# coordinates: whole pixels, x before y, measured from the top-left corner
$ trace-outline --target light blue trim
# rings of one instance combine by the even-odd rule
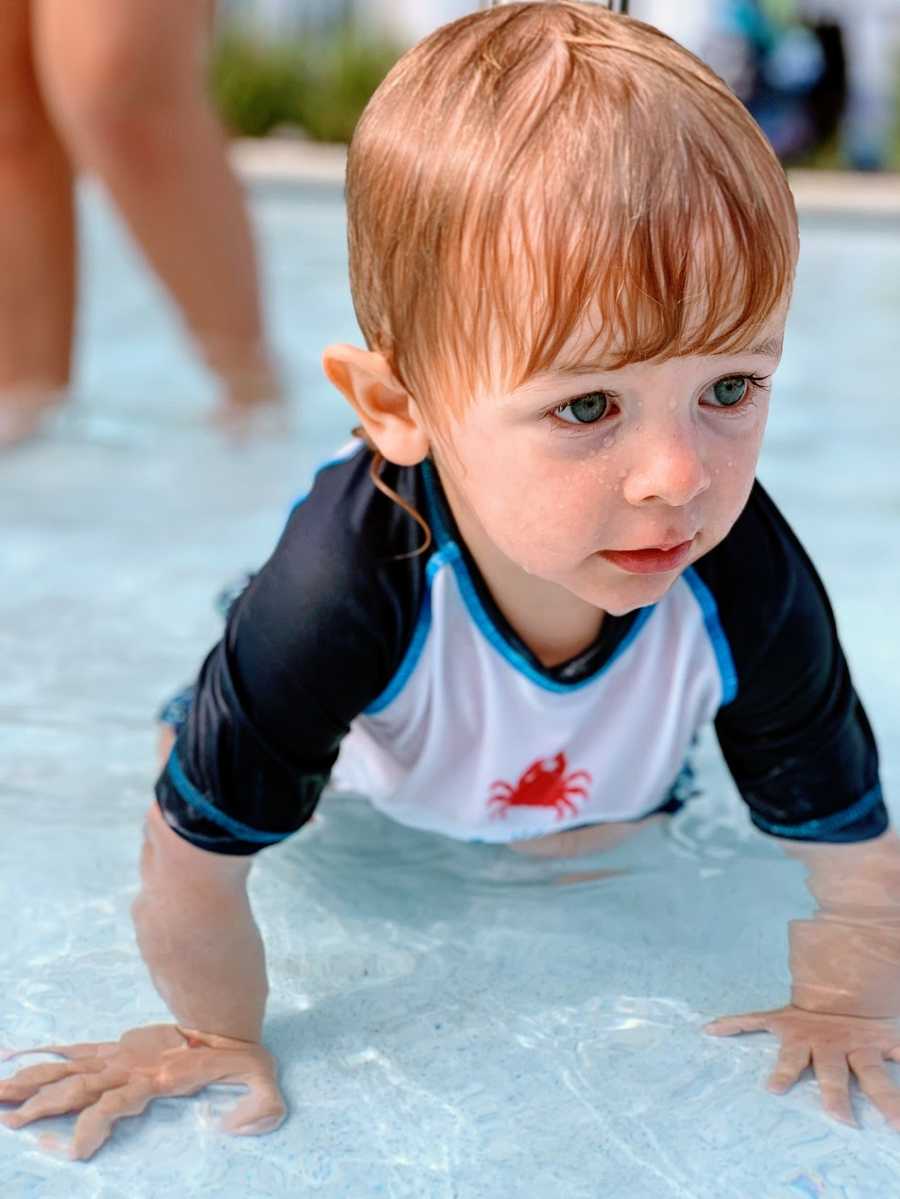
[[[823,818],[813,819],[797,825],[785,825],[768,822],[754,813],[752,817],[753,823],[762,830],[777,835],[792,838],[815,838],[820,835],[836,832],[869,814],[883,799],[880,783],[846,809]]]
[[[451,544],[432,556],[426,569],[426,589],[412,638],[405,654],[396,672],[382,693],[364,709],[364,715],[373,715],[383,710],[398,696],[414,671],[423,650],[431,625],[431,585],[436,574],[446,562],[453,559],[458,553],[457,547]]]
[[[353,442],[344,451],[324,461],[320,462],[314,470],[313,478],[307,490],[299,494],[290,505],[288,513],[288,519],[294,511],[308,499],[314,488],[319,475],[332,467],[339,465],[348,461],[365,448],[365,443],[358,439],[353,439]]]
[[[460,555],[453,563],[456,580],[471,617],[487,640],[515,669],[545,690],[559,694],[568,694],[584,688],[596,682],[633,642],[652,614],[655,605],[643,608],[626,636],[603,666],[585,678],[574,682],[564,682],[548,677],[535,668],[531,662],[508,642],[497,628],[484,608],[463,559]]]
[[[584,679],[574,682],[563,682],[548,677],[533,666],[527,658],[507,641],[484,608],[469,572],[463,554],[451,536],[443,517],[440,498],[430,463],[426,460],[422,464],[429,514],[437,540],[443,551],[455,551],[446,559],[451,562],[461,594],[471,617],[483,635],[499,654],[519,672],[545,690],[559,694],[569,694],[595,683],[631,645],[649,619],[655,609],[655,604],[643,608],[629,631],[603,666]]]
[[[285,839],[290,833],[275,834],[259,832],[223,813],[207,800],[193,785],[184,773],[178,755],[173,748],[167,763],[167,771],[172,782],[182,799],[198,810],[211,821],[229,833],[237,839],[263,845],[273,844]]]
[[[701,609],[706,629],[714,651],[719,669],[722,686],[722,707],[736,698],[738,686],[737,674],[729,644],[720,623],[716,602],[710,590],[692,567],[688,567],[681,576],[690,588]]]

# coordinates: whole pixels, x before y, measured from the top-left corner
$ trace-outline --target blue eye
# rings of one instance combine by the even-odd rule
[[[591,424],[600,420],[607,414],[609,407],[609,399],[603,392],[592,392],[568,402],[555,409],[555,414],[567,423],[578,424]]]
[[[739,404],[747,395],[750,389],[751,381],[746,375],[725,377],[713,385],[711,391],[717,403],[723,407],[733,407]]]

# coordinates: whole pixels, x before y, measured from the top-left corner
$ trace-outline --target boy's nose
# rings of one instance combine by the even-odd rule
[[[636,506],[657,502],[661,502],[673,507],[683,507],[709,488],[712,479],[700,452],[695,435],[689,430],[671,428],[657,436],[642,438],[639,452],[631,469],[625,477],[623,484],[623,496],[629,504]]]

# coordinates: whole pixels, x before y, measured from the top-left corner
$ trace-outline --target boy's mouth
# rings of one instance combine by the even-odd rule
[[[689,558],[695,538],[672,545],[652,547],[632,550],[615,550],[601,551],[600,556],[626,572],[639,574],[664,573],[679,569]]]

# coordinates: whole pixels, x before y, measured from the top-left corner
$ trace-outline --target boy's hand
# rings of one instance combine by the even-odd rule
[[[285,1105],[278,1086],[275,1060],[261,1045],[167,1025],[154,1025],[127,1032],[118,1042],[45,1047],[24,1052],[54,1053],[68,1060],[64,1063],[44,1064],[26,1068],[0,1083],[0,1102],[23,1104],[0,1119],[8,1127],[16,1129],[44,1117],[80,1111],[68,1155],[75,1159],[89,1159],[108,1138],[117,1119],[141,1113],[155,1097],[191,1095],[213,1083],[243,1084],[249,1091],[221,1123],[221,1130],[241,1136],[274,1130],[285,1118]]]
[[[704,1026],[704,1031],[715,1036],[729,1036],[744,1032],[768,1031],[779,1038],[780,1050],[776,1066],[765,1085],[776,1093],[786,1093],[810,1065],[818,1080],[824,1108],[839,1121],[856,1127],[849,1096],[850,1072],[855,1075],[860,1087],[892,1127],[900,1131],[900,1090],[892,1081],[883,1065],[884,1060],[900,1061],[900,1028],[894,1020],[816,1013],[789,1005],[781,1009],[720,1018]]]

